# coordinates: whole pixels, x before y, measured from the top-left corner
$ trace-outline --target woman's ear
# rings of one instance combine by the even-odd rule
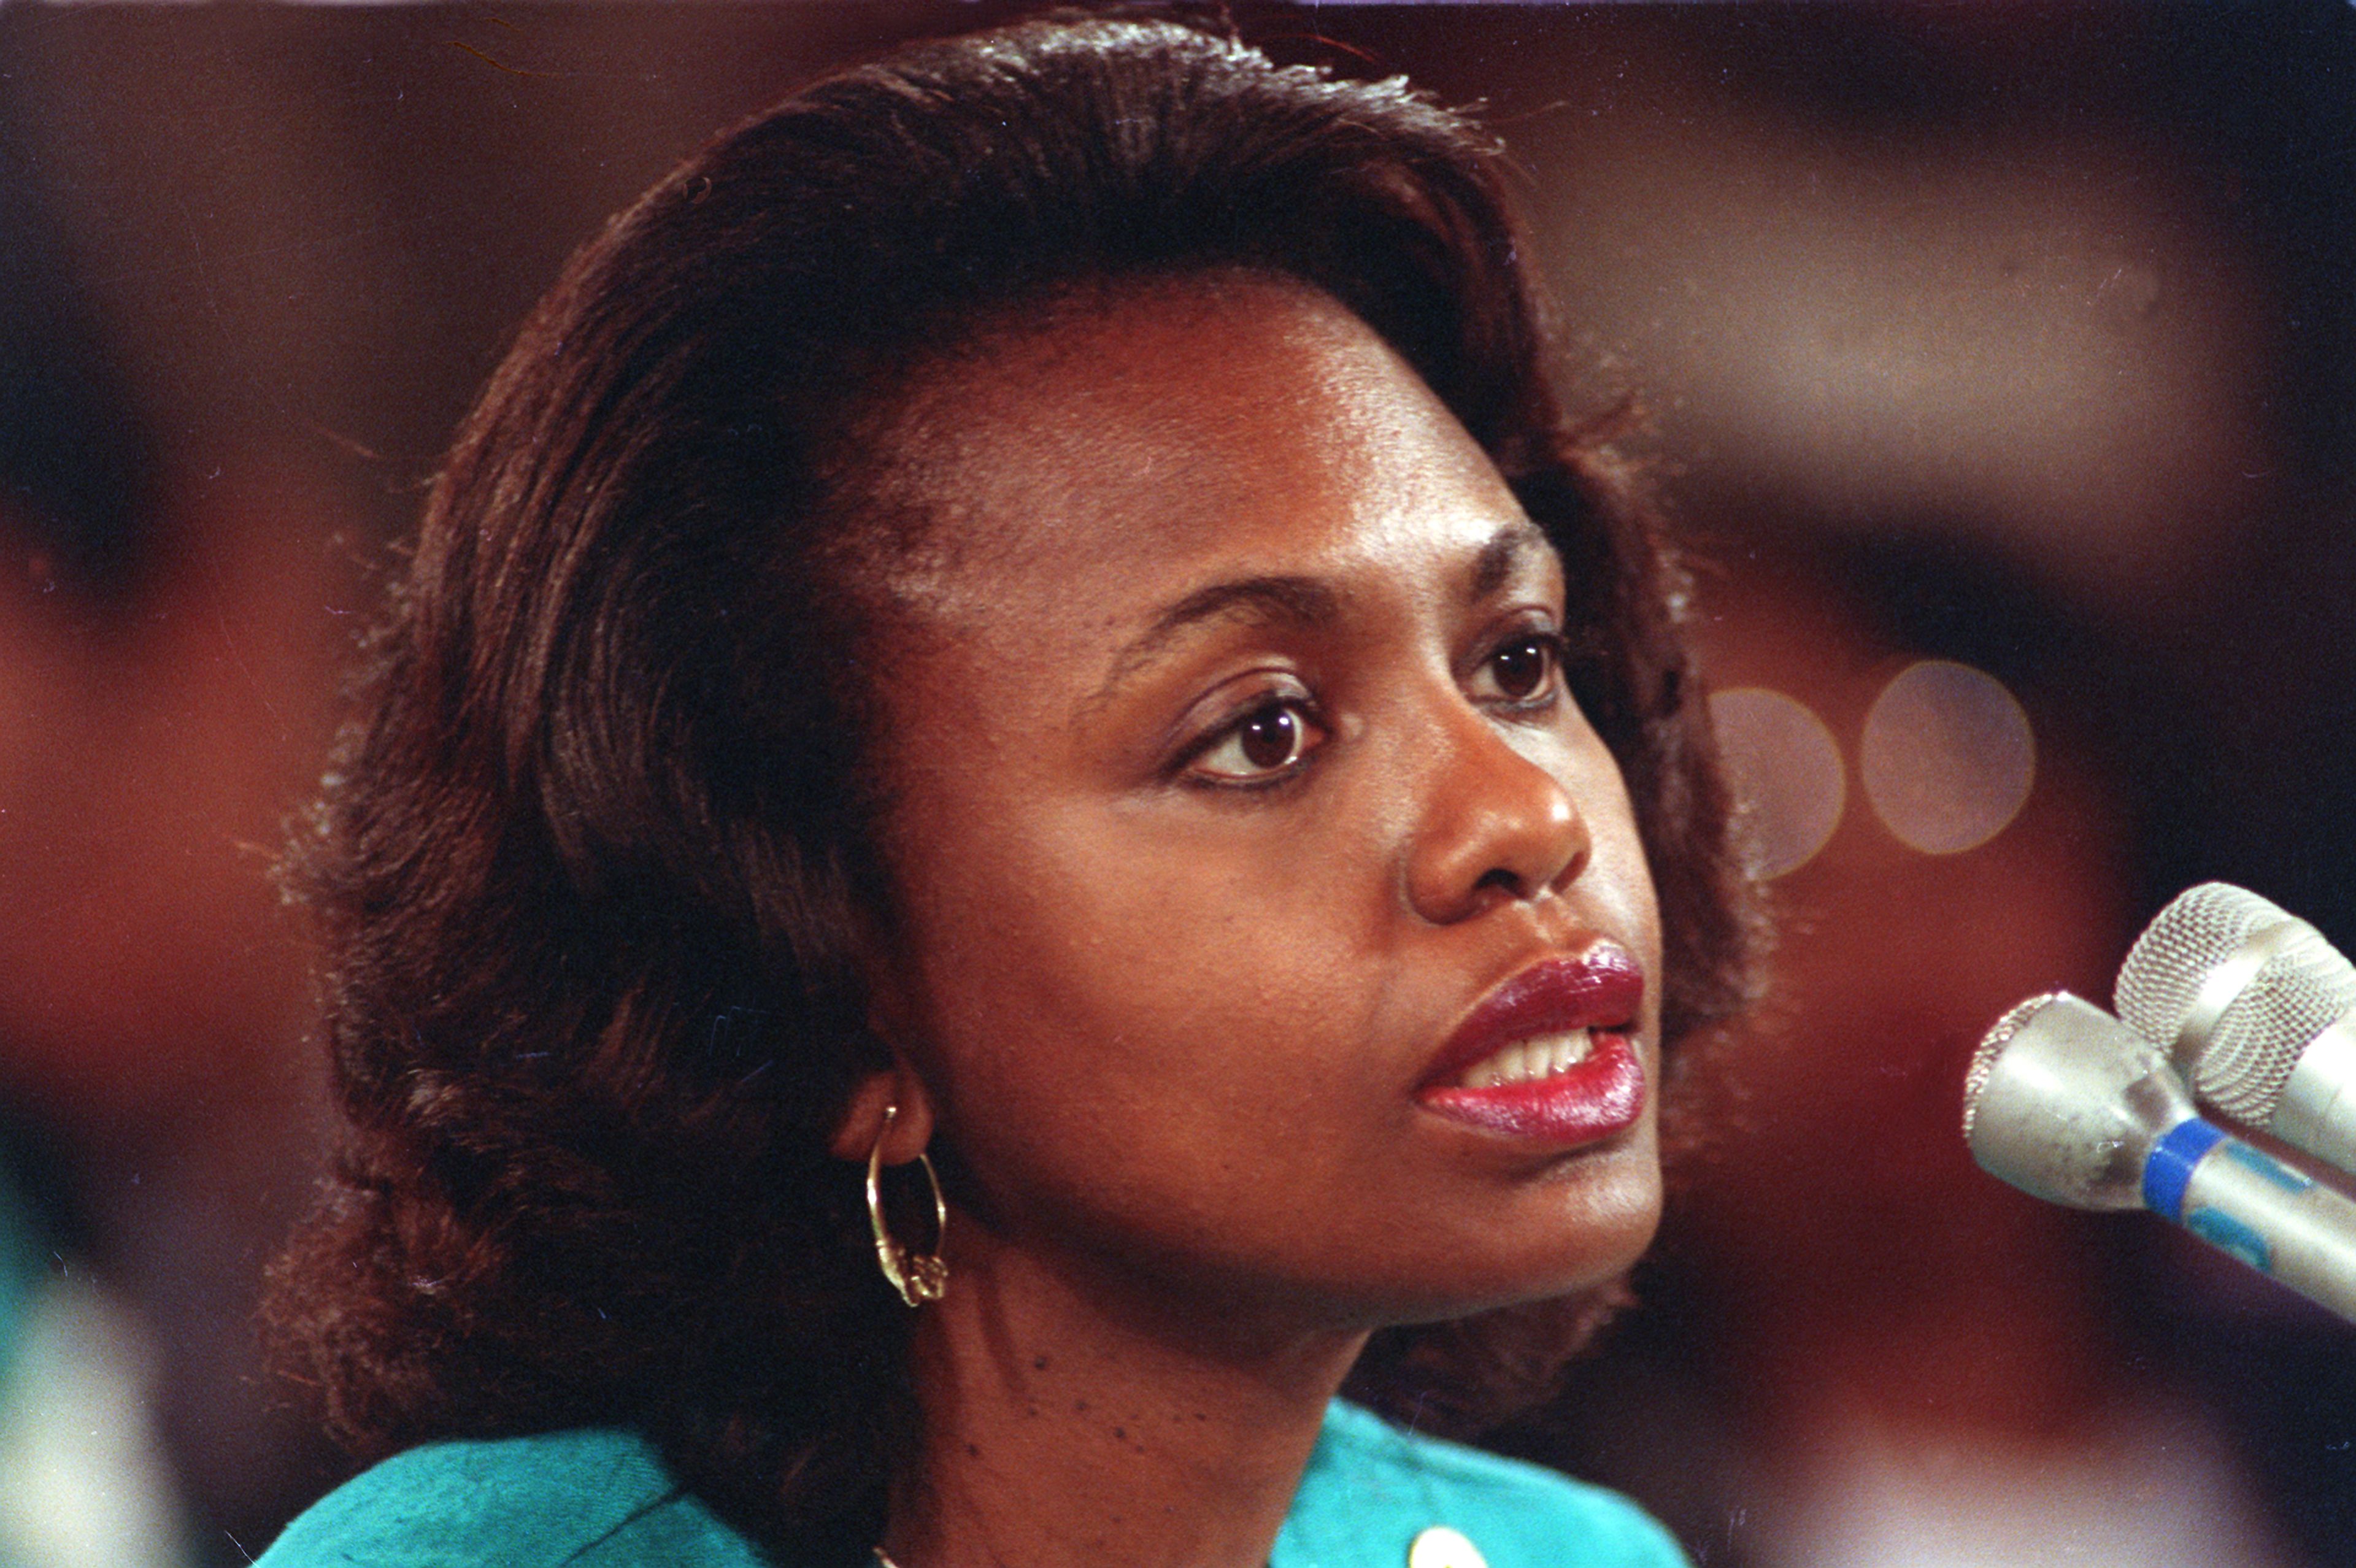
[[[868,1029],[892,1065],[865,1075],[851,1091],[829,1148],[837,1158],[864,1163],[883,1139],[883,1163],[895,1166],[913,1161],[929,1144],[935,1126],[935,1109],[924,1085],[895,1042],[910,1038],[909,997],[894,951],[871,921],[862,916],[855,937],[868,993]],[[894,1112],[887,1133],[886,1110]]]
[[[914,1160],[928,1145],[935,1127],[935,1108],[920,1080],[904,1064],[870,1073],[853,1088],[829,1148],[837,1158],[864,1163],[882,1139],[882,1162],[894,1166]],[[888,1131],[885,1125],[887,1110],[892,1112]]]

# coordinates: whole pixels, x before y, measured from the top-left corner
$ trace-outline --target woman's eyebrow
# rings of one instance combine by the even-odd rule
[[[1162,611],[1149,627],[1123,647],[1115,657],[1109,676],[1087,704],[1092,708],[1108,699],[1124,681],[1185,628],[1208,621],[1232,618],[1284,624],[1305,628],[1331,623],[1339,616],[1339,599],[1333,588],[1320,580],[1293,576],[1265,576],[1213,583],[1189,593]]]
[[[1532,523],[1518,521],[1503,528],[1483,545],[1474,560],[1469,579],[1469,598],[1477,602],[1501,590],[1528,557],[1545,552],[1551,545],[1546,535]]]
[[[1149,627],[1118,652],[1108,677],[1084,706],[1092,709],[1109,699],[1120,685],[1181,632],[1203,622],[1232,617],[1281,623],[1302,627],[1329,624],[1339,616],[1339,599],[1333,587],[1317,579],[1296,576],[1262,576],[1210,584],[1191,592],[1162,612]],[[1551,548],[1546,534],[1531,523],[1517,520],[1504,527],[1480,548],[1468,574],[1468,598],[1478,601],[1501,590],[1529,558]]]

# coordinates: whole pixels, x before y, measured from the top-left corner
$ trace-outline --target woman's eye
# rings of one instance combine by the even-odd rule
[[[1237,720],[1195,758],[1194,767],[1197,773],[1224,780],[1261,780],[1281,773],[1301,761],[1316,743],[1321,732],[1296,701],[1272,701],[1254,709]]]
[[[1549,635],[1531,634],[1516,637],[1497,647],[1483,663],[1483,670],[1497,694],[1511,701],[1526,700],[1541,694],[1551,686],[1558,668],[1558,640]]]

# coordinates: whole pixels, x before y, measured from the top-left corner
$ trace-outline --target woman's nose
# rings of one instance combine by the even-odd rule
[[[1569,885],[1586,866],[1591,848],[1587,822],[1562,779],[1513,746],[1490,718],[1476,711],[1462,709],[1436,740],[1440,747],[1408,869],[1408,896],[1414,910],[1425,919],[1442,924],[1467,918],[1497,902],[1529,900]]]

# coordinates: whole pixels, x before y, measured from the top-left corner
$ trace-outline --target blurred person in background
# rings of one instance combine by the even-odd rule
[[[161,428],[135,368],[80,284],[80,261],[0,102],[0,1562],[11,1568],[167,1568],[240,1561],[323,1476],[321,1451],[260,1371],[252,1318],[260,1265],[303,1200],[317,1164],[317,1074],[301,1043],[309,1012],[305,944],[281,912],[268,873],[282,816],[314,769],[330,656],[324,553],[289,539],[316,523],[270,477],[229,456],[196,465],[202,432]]]

